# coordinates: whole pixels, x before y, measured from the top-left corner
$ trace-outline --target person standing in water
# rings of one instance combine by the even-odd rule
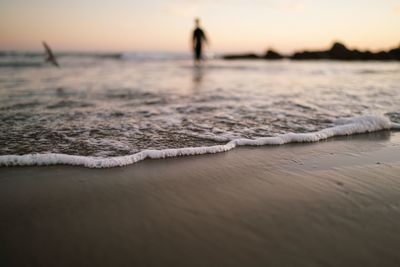
[[[200,21],[197,17],[195,20],[195,28],[193,32],[192,41],[192,45],[194,52],[194,57],[195,63],[198,63],[203,59],[202,56],[203,43],[208,43],[208,40],[204,32],[200,27]]]

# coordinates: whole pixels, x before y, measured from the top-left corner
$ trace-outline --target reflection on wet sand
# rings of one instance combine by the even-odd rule
[[[197,65],[193,67],[192,77],[193,85],[193,90],[194,92],[198,91],[201,87],[202,82],[204,77],[204,72],[205,72],[204,68],[206,67],[199,65]]]

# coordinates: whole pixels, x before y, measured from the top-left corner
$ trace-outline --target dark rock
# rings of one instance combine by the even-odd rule
[[[271,60],[277,60],[282,59],[285,57],[283,56],[277,52],[271,49],[269,49],[264,56],[264,59]]]
[[[395,59],[400,60],[400,46],[397,48],[393,49],[388,52],[388,54],[389,54],[391,58]]]
[[[303,52],[296,52],[296,53],[292,55],[291,59],[300,60],[312,60],[323,59],[327,59],[329,58],[329,54],[327,52],[321,51],[305,51]]]
[[[340,43],[336,42],[332,45],[332,46],[330,50],[328,51],[329,57],[330,59],[349,60],[353,59],[353,55],[354,55],[346,46]]]
[[[261,59],[261,57],[253,53],[250,53],[246,54],[231,54],[225,55],[224,54],[223,59],[229,60],[246,59]]]

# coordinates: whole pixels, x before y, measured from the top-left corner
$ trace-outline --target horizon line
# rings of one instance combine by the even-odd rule
[[[167,53],[190,54],[191,50],[187,49],[186,51],[180,50],[162,50],[150,49],[152,50],[138,49],[134,50],[122,49],[117,50],[115,49],[97,49],[91,50],[84,48],[74,49],[59,49],[55,48],[54,50],[58,53],[123,53]],[[352,46],[347,45],[345,42],[337,40],[332,40],[328,46],[321,46],[318,48],[315,47],[294,49],[290,52],[283,52],[280,54],[292,54],[297,52],[312,51],[317,51],[326,49],[331,48],[334,43],[340,43],[344,45],[348,48],[353,50],[377,52],[390,50],[391,49],[400,47],[400,41],[397,46],[393,45],[387,48],[378,48],[374,49],[370,48],[363,49],[358,47]],[[241,49],[243,50],[236,49],[235,52],[231,49],[226,49],[225,51],[219,50],[213,51],[209,49],[208,53],[215,54],[232,53],[256,53],[257,55],[256,49],[252,50],[248,49]],[[6,49],[0,48],[0,52],[19,52],[40,53],[44,50],[39,48],[31,49]],[[272,50],[276,52],[281,52],[276,47],[268,46],[260,53],[265,53],[269,50]]]

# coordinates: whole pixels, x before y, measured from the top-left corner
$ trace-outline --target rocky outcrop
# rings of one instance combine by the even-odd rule
[[[275,60],[282,59],[285,57],[283,56],[277,52],[271,49],[269,49],[266,53],[263,58],[269,60]]]
[[[400,60],[400,48],[393,49],[389,51],[382,51],[375,53],[368,51],[351,50],[347,48],[343,43],[335,42],[329,50],[323,51],[310,51],[298,52],[292,55],[290,58],[296,60],[313,60],[320,59],[341,60],[345,60],[349,61],[354,60]]]
[[[345,45],[339,42],[335,42],[329,50],[313,51],[305,51],[297,52],[290,56],[284,56],[273,50],[268,50],[265,55],[261,56],[253,53],[241,54],[235,54],[227,55],[223,56],[223,59],[233,60],[238,59],[254,59],[277,60],[287,58],[295,60],[342,60],[346,61],[365,60],[400,60],[400,47],[392,49],[388,51],[384,51],[376,52],[355,50],[348,49]]]

